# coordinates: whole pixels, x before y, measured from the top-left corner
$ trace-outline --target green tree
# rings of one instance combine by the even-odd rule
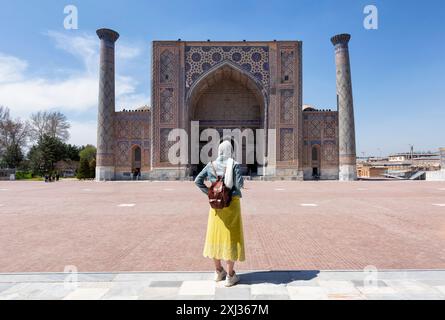
[[[80,179],[87,179],[87,178],[91,179],[95,178],[96,156],[97,151],[95,147],[91,145],[87,145],[79,152],[80,162],[80,167],[85,166],[86,169],[86,165],[82,163],[84,163],[88,164],[88,173],[86,170],[80,174],[81,178],[77,177]],[[79,168],[79,171],[81,171],[81,168]]]
[[[90,167],[89,176],[92,179],[96,178],[95,177],[96,161],[95,159],[94,159],[89,162],[89,169]]]
[[[88,160],[86,158],[82,158],[80,161],[80,165],[79,169],[77,173],[77,178],[80,179],[86,179],[90,178],[90,168]]]
[[[28,166],[31,171],[33,175],[40,175],[40,176],[44,175],[46,171],[45,166],[45,161],[43,157],[42,152],[38,146],[39,145],[34,145],[29,151],[27,156],[28,160]]]
[[[83,147],[79,154],[80,159],[82,159],[84,158],[88,160],[88,162],[90,162],[94,159],[96,159],[96,155],[97,151],[96,147],[95,147],[91,145],[86,145],[88,146]]]
[[[82,147],[80,147],[73,145],[69,144],[65,144],[65,152],[64,159],[66,160],[68,159],[74,161],[80,161],[80,152],[82,149]]]
[[[18,168],[24,159],[24,154],[23,156],[22,148],[17,144],[13,144],[9,146],[7,146],[5,151],[2,157],[2,166],[9,168]]]
[[[66,146],[60,139],[47,135],[43,135],[38,141],[38,143],[31,148],[28,154],[28,157],[33,174],[42,175],[53,172],[55,163],[61,160],[64,160],[66,155]]]

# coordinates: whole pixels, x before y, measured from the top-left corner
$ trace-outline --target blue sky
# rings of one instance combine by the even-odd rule
[[[413,144],[416,150],[433,150],[445,145],[445,2],[441,0],[414,1],[308,0],[280,1],[130,1],[58,1],[42,0],[37,3],[23,0],[9,1],[1,0],[0,5],[0,28],[2,35],[0,46],[0,104],[8,106],[14,115],[26,118],[33,112],[42,109],[57,109],[65,113],[73,124],[71,142],[79,144],[94,143],[97,111],[97,86],[98,40],[94,31],[101,27],[113,28],[121,34],[117,47],[117,108],[131,108],[150,103],[151,41],[172,39],[195,40],[303,40],[303,76],[304,102],[320,108],[335,108],[335,69],[333,48],[329,40],[334,34],[345,32],[352,34],[350,45],[357,134],[357,154],[376,155],[409,150],[409,144]],[[369,4],[376,5],[379,11],[379,30],[366,30],[363,26],[363,8]],[[65,30],[63,26],[65,5],[74,4],[79,11],[79,30]]]

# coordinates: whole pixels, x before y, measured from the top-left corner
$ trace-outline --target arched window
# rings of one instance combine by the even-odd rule
[[[141,167],[141,157],[142,159],[141,148],[138,146],[134,146],[131,150],[132,165],[132,169],[140,169]]]
[[[318,146],[313,146],[312,149],[312,161],[318,161],[319,159],[319,150]]]
[[[134,161],[136,162],[140,162],[141,160],[141,151],[140,147],[135,147],[134,150]]]

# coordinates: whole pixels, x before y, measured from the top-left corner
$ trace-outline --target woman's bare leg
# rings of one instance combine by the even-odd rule
[[[227,261],[227,269],[228,269],[227,271],[230,276],[233,276],[234,274],[234,268],[235,262],[233,261]]]
[[[215,259],[213,259],[215,266],[216,270],[220,272],[223,270],[222,263],[221,265],[221,260]]]

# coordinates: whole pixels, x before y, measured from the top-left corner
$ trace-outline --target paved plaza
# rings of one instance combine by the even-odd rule
[[[398,299],[396,300],[416,299],[445,300],[445,271],[381,271],[375,274],[349,271],[340,272],[332,271],[255,271],[241,273],[241,283],[231,288],[225,288],[221,282],[215,283],[212,279],[212,273],[168,273],[85,273],[77,275],[58,273],[22,274],[0,274],[0,300],[33,299],[95,300],[99,299],[124,300],[153,300],[157,299],[170,300],[270,300],[274,299],[285,300],[363,300]]]
[[[207,198],[190,182],[94,182],[62,181],[57,183],[25,182],[0,182],[0,272],[63,272],[66,266],[75,266],[79,272],[99,272],[212,271],[212,263],[202,255],[208,212]],[[360,270],[370,265],[380,270],[397,269],[445,269],[445,183],[417,181],[300,182],[283,181],[271,182],[247,181],[242,204],[246,243],[246,262],[236,264],[237,271],[268,270]]]

